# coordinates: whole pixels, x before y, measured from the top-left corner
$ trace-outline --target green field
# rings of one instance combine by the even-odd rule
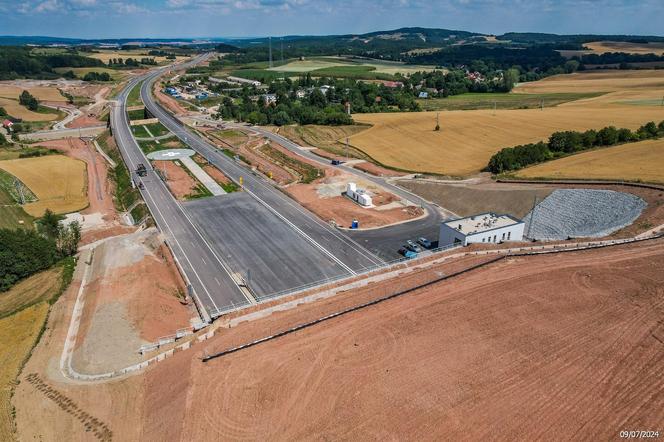
[[[326,74],[332,76],[337,76],[348,75],[348,78],[358,78],[359,73],[373,72],[376,74],[385,74],[388,78],[398,73],[404,74],[408,74],[419,71],[430,71],[435,68],[431,66],[415,65],[407,65],[403,63],[368,59],[363,59],[339,57],[316,57],[303,60],[291,60],[268,70],[294,74],[310,72],[316,76],[318,71],[325,69],[329,69],[336,74]],[[333,68],[342,68],[336,72]],[[343,68],[360,68],[347,70]]]
[[[275,71],[271,71],[262,69],[240,69],[234,71],[229,75],[253,80],[256,80],[265,83],[279,79],[284,78],[284,73]],[[291,73],[289,72],[287,76],[298,76],[300,73]]]
[[[151,124],[136,126],[132,126],[132,132],[135,137],[142,138],[149,138],[151,134],[156,137],[169,133],[168,129],[164,127],[161,123],[155,123]],[[149,134],[147,130],[151,131]]]
[[[5,171],[0,170],[0,228],[6,228],[13,229],[21,227],[26,228],[32,228],[33,224],[34,218],[27,214],[11,195],[10,190],[13,184],[13,177]]]
[[[108,73],[114,81],[122,80],[127,74],[121,71],[116,70],[108,68],[100,67],[81,67],[79,68],[65,67],[53,69],[58,73],[62,74],[68,71],[73,71],[77,77],[82,78],[89,72]]]
[[[331,77],[346,78],[370,80],[391,80],[395,77],[389,74],[377,72],[376,67],[363,65],[346,65],[344,66],[336,66],[319,69],[310,72],[311,75],[317,77]]]
[[[139,82],[129,93],[127,99],[127,106],[135,106],[142,105],[143,103],[140,97],[140,92],[141,86],[143,82]]]
[[[147,154],[156,151],[160,150],[175,149],[181,149],[188,148],[178,139],[170,139],[163,140],[158,143],[155,141],[137,141],[142,150]]]
[[[418,99],[417,101],[421,108],[426,111],[447,110],[465,110],[488,109],[531,109],[540,107],[542,105],[545,107],[552,107],[564,103],[577,100],[599,96],[602,93],[561,93],[537,94],[493,93],[469,93],[465,94],[457,95],[442,98]]]
[[[132,110],[127,112],[129,120],[133,121],[137,120],[141,120],[145,119],[145,113],[144,109],[140,109],[136,110]]]

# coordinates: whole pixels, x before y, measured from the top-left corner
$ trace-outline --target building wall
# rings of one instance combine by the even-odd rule
[[[524,226],[523,222],[518,224],[514,225],[478,233],[467,237],[466,245],[473,243],[497,243],[503,241],[519,241],[523,240]]]
[[[523,238],[524,228],[524,224],[522,223],[486,231],[467,236],[463,233],[456,230],[442,223],[440,228],[439,241],[439,247],[455,244],[455,242],[460,242],[464,245],[475,243],[497,243],[503,241],[521,241]]]
[[[439,238],[439,247],[443,247],[449,245],[455,244],[455,239],[462,243],[466,246],[466,236],[462,233],[450,227],[443,223],[441,223]]]

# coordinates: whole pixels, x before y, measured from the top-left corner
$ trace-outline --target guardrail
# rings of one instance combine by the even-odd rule
[[[460,245],[449,245],[447,246],[430,249],[413,258],[408,258],[404,257],[372,266],[366,267],[354,275],[348,275],[346,274],[328,278],[310,283],[276,292],[258,297],[260,302],[273,299],[284,296],[297,294],[314,288],[363,276],[378,271],[382,271],[407,262],[412,263],[417,263],[420,259],[428,258],[437,253],[450,250],[461,247]]]

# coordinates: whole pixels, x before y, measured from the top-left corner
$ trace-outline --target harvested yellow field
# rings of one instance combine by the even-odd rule
[[[23,209],[29,214],[35,217],[41,217],[47,208],[56,213],[64,214],[80,210],[88,206],[86,178],[87,180],[86,166],[84,162],[59,155],[50,155],[48,156],[0,161],[0,168],[17,177],[36,195],[38,201],[26,204]]]
[[[481,171],[494,153],[505,147],[546,140],[555,131],[598,129],[610,125],[635,129],[649,121],[664,121],[664,107],[660,105],[664,92],[664,71],[645,70],[640,71],[626,71],[598,72],[557,76],[519,86],[516,91],[531,93],[588,92],[608,92],[601,96],[569,102],[556,107],[537,109],[452,111],[440,112],[441,131],[435,132],[436,114],[432,112],[404,113],[358,114],[352,116],[356,122],[371,124],[372,128],[351,137],[351,144],[386,166],[405,170],[457,176],[467,176]]]
[[[39,113],[28,110],[27,108],[19,104],[17,100],[0,97],[0,107],[3,107],[10,116],[21,119],[28,122],[45,121],[51,121],[57,119],[58,115],[54,113]]]
[[[583,44],[595,53],[601,54],[609,52],[620,52],[636,54],[641,54],[654,53],[660,56],[664,51],[664,43],[660,42],[639,43],[627,42],[605,41],[595,41]]]
[[[527,93],[531,94],[548,93],[570,93],[575,92],[580,93],[628,91],[654,96],[656,91],[664,88],[664,70],[635,70],[629,71],[608,70],[604,71],[579,72],[572,74],[566,74],[553,76],[534,82],[521,83],[514,89],[514,93]],[[609,101],[613,98],[604,96],[595,98],[594,100]]]
[[[636,181],[640,180],[646,182],[664,183],[664,139],[649,140],[586,152],[544,163],[518,171],[517,176],[525,178],[582,179],[598,179]]]
[[[49,299],[55,293],[59,290],[61,282],[61,278],[63,270],[63,266],[57,266],[41,272],[23,280],[15,285],[7,293],[0,293],[0,318],[4,318],[14,313],[27,307]]]
[[[11,98],[17,101],[19,96],[24,90],[28,90],[28,92],[39,100],[42,101],[66,103],[67,99],[61,94],[57,87],[53,86],[44,86],[24,87],[8,84],[0,84],[0,97],[7,98]]]
[[[612,125],[634,129],[651,120],[659,122],[664,119],[664,108],[648,106],[606,105],[593,108],[586,106],[563,106],[538,110],[531,109],[519,110],[500,110],[452,111],[440,113],[440,132],[433,131],[436,124],[436,114],[431,112],[367,114],[354,115],[354,119],[359,122],[373,124],[372,128],[351,137],[351,143],[377,161],[388,166],[406,170],[435,173],[444,175],[463,176],[477,173],[485,167],[493,154],[503,148],[547,139],[551,133],[562,130],[584,130]]]
[[[9,317],[0,320],[0,371],[0,441],[14,440],[13,418],[11,400],[11,391],[18,375],[21,365],[30,352],[39,334],[41,328],[47,316],[49,306],[47,302],[46,301],[25,309]],[[10,292],[1,296],[7,296]]]
[[[131,50],[103,50],[93,53],[81,52],[80,55],[100,60],[107,64],[112,59],[116,59],[121,58],[125,60],[129,58],[139,59],[144,58],[153,58],[158,63],[166,61],[174,62],[176,60],[169,60],[164,56],[152,56],[148,55],[148,51],[144,49],[133,49]],[[177,61],[183,60],[188,57],[176,56]]]

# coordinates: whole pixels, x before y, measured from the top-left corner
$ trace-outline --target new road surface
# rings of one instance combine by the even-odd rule
[[[348,174],[356,176],[361,179],[371,181],[386,189],[390,192],[400,197],[418,205],[426,210],[426,216],[412,221],[378,229],[349,231],[348,235],[385,260],[390,260],[400,257],[397,251],[408,239],[415,240],[420,237],[426,237],[436,245],[439,234],[440,223],[444,219],[456,217],[456,215],[402,188],[391,183],[387,179],[376,176],[342,164],[336,167],[344,170]],[[329,164],[329,160],[324,159],[290,140],[280,135],[259,127],[252,127],[252,129],[265,137],[274,141],[296,154],[321,164]]]
[[[166,237],[167,242],[190,284],[204,319],[209,319],[209,316],[231,309],[249,304],[250,300],[235,283],[221,258],[179,202],[175,200],[162,181],[149,166],[149,162],[131,134],[126,111],[126,101],[129,91],[141,81],[140,77],[130,82],[118,97],[118,102],[113,108],[111,114],[111,125],[114,137],[126,164],[130,171],[135,182],[140,182],[144,185],[140,191],[157,225]],[[147,176],[137,177],[134,172],[140,162],[148,167]]]
[[[304,285],[314,284],[330,278],[350,276],[384,262],[350,238],[322,221],[275,188],[268,182],[230,159],[167,112],[154,99],[151,94],[152,84],[165,69],[158,69],[135,79],[123,90],[112,116],[113,131],[128,166],[133,172],[139,162],[148,166],[148,176],[139,179],[145,184],[142,192],[159,228],[165,233],[176,257],[205,310],[213,317],[221,313],[250,303],[254,300],[234,283],[240,278],[248,283],[254,298],[260,300],[286,293]],[[142,81],[141,96],[148,110],[170,131],[236,182],[243,177],[244,187],[242,192],[183,203],[175,200],[159,177],[154,173],[140,148],[132,137],[125,110],[126,99],[130,90]],[[187,65],[200,62],[203,57],[198,57]]]

